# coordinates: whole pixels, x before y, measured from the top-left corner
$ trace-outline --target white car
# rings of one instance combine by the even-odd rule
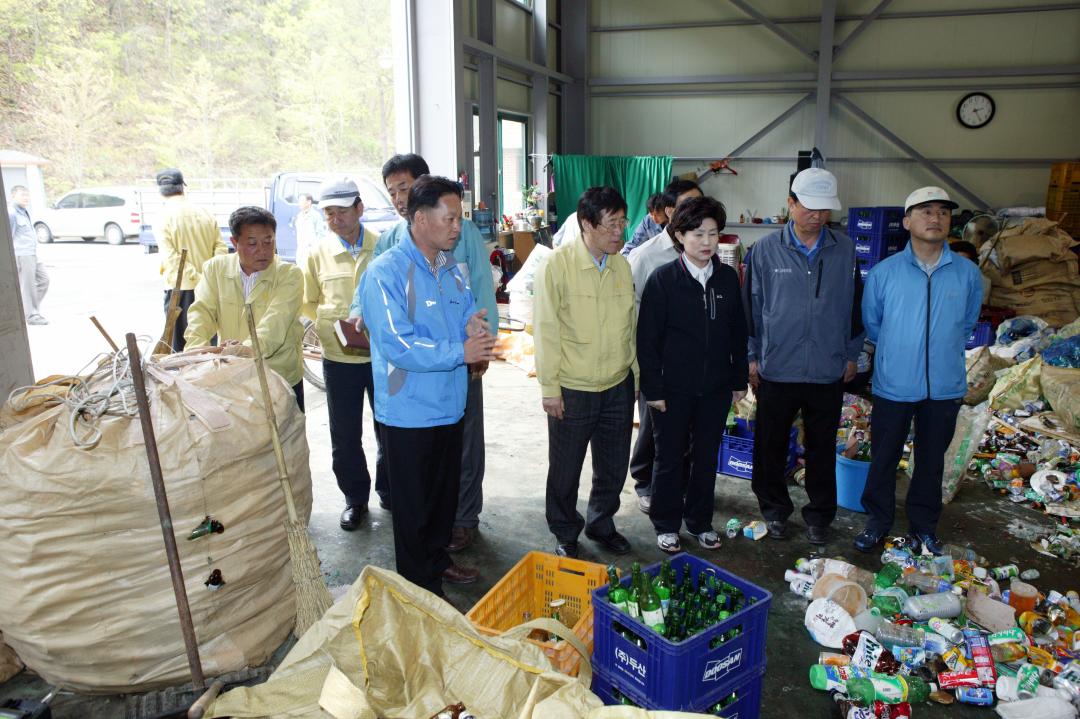
[[[71,190],[53,205],[42,212],[34,213],[34,224],[39,243],[51,243],[55,238],[78,237],[88,242],[102,236],[111,245],[122,245],[127,238],[138,238],[141,225],[141,206],[138,193],[135,189],[122,187],[98,187]]]

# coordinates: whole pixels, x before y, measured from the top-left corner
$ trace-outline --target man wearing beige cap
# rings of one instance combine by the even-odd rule
[[[753,452],[752,486],[772,539],[787,538],[787,519],[795,509],[787,490],[786,475],[791,429],[797,413],[801,412],[805,432],[807,505],[802,509],[809,543],[821,545],[827,542],[827,530],[836,514],[835,443],[845,382],[852,380],[864,338],[858,309],[861,289],[853,242],[845,235],[826,226],[831,212],[840,209],[835,176],[823,169],[809,168],[795,175],[787,203],[791,220],[780,230],[756,241],[747,258],[744,285],[744,307],[748,310],[750,384],[754,387],[758,403]]]
[[[361,277],[373,257],[378,235],[360,222],[364,209],[356,183],[346,178],[329,179],[320,186],[317,197],[319,209],[323,212],[329,231],[312,247],[304,266],[304,314],[313,320],[322,348],[322,358],[332,453],[332,468],[347,505],[340,516],[340,527],[348,532],[357,529],[368,509],[371,480],[362,443],[364,394],[373,410],[374,392],[370,350],[341,346],[334,328],[336,321],[349,318],[349,308]],[[388,507],[389,487],[376,421],[377,456],[375,489]]]
[[[942,507],[941,485],[944,466],[944,454],[954,432],[959,407],[966,392],[965,345],[980,314],[982,291],[980,273],[975,264],[950,251],[947,243],[954,203],[940,187],[924,187],[915,191],[906,199],[903,226],[912,235],[906,249],[876,265],[869,273],[862,302],[862,314],[868,338],[876,344],[871,425],[872,462],[861,502],[869,514],[865,529],[854,540],[855,549],[865,552],[877,551],[894,522],[896,471],[912,419],[915,423],[914,470],[906,500],[906,512],[912,541],[937,555],[943,552],[935,531]]]

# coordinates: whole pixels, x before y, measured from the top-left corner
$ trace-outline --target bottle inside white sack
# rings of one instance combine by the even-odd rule
[[[1054,697],[1038,696],[1032,699],[1012,702],[999,702],[996,708],[997,713],[1004,719],[1077,719],[1077,709],[1073,704],[1060,698]]]

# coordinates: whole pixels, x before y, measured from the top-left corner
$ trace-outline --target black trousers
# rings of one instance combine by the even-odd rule
[[[299,409],[303,414],[305,412],[304,389],[303,384],[303,380],[292,386]]]
[[[379,424],[379,429],[387,461],[393,507],[393,528],[397,572],[406,579],[438,595],[443,596],[441,573],[452,564],[445,547],[449,544],[458,502],[463,434],[463,420],[454,424],[422,428],[402,428]]]
[[[369,406],[374,413],[374,389],[371,363],[342,363],[323,358],[322,363],[324,377],[332,453],[332,467],[339,487],[345,497],[347,506],[367,506],[371,487],[371,480],[362,443],[364,397],[366,393]],[[390,505],[390,493],[382,440],[378,428],[381,424],[375,420],[377,450],[375,491],[386,504]]]
[[[564,417],[561,421],[548,416],[549,463],[546,491],[546,516],[550,531],[563,543],[576,541],[583,527],[593,536],[607,536],[615,532],[613,517],[620,507],[619,495],[625,482],[628,468],[634,399],[634,378],[631,372],[622,382],[602,392],[581,391],[563,388]],[[586,520],[577,510],[578,489],[586,450],[591,447],[593,473]]]
[[[637,399],[637,409],[640,422],[629,465],[630,474],[634,481],[635,492],[640,496],[646,496],[651,494],[651,487],[655,457],[654,431],[646,397],[642,393]]]
[[[731,400],[731,393],[698,397],[672,395],[666,398],[666,412],[650,409],[656,452],[652,483],[650,517],[657,533],[678,533],[684,519],[688,531],[695,535],[712,529],[717,457]],[[691,453],[689,472],[685,461],[688,449]]]
[[[165,340],[170,341],[174,352],[182,352],[187,344],[184,337],[187,326],[187,311],[194,302],[194,290],[180,290],[177,305],[180,311],[175,322],[172,336]],[[172,295],[174,291],[168,288],[164,293],[164,310],[167,318]]]
[[[771,382],[762,378],[757,393],[757,412],[754,442],[752,485],[763,517],[768,521],[786,521],[794,510],[785,480],[791,429],[797,413],[801,411],[805,431],[806,489],[810,501],[801,511],[807,526],[829,526],[835,517],[837,505],[835,471],[836,437],[843,400],[843,390],[841,381],[827,384]]]
[[[875,532],[888,533],[892,528],[895,516],[896,471],[913,417],[915,422],[914,445],[914,469],[906,500],[906,512],[910,530],[915,534],[935,533],[942,509],[942,481],[945,452],[954,434],[957,417],[962,400],[925,400],[918,402],[897,402],[874,395],[871,419],[871,465],[861,502],[869,514],[868,527]]]

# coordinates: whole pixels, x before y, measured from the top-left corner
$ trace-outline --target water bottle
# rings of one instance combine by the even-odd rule
[[[910,573],[899,577],[898,584],[915,588],[924,593],[939,593],[951,591],[952,584],[946,580],[940,578],[919,573]]]
[[[903,612],[916,621],[925,621],[933,617],[944,618],[951,618],[959,616],[962,610],[960,598],[949,590],[941,593],[919,595],[906,599],[903,604]]]
[[[946,639],[953,644],[960,644],[963,640],[962,629],[936,615],[929,618],[928,623],[931,629]]]
[[[889,622],[882,622],[875,634],[876,639],[887,647],[892,646],[899,646],[922,647],[924,642],[924,631],[907,626],[900,625]]]
[[[943,548],[943,553],[948,555],[955,559],[967,561],[977,564],[986,564],[986,559],[968,547],[963,547],[952,544],[945,544]]]

